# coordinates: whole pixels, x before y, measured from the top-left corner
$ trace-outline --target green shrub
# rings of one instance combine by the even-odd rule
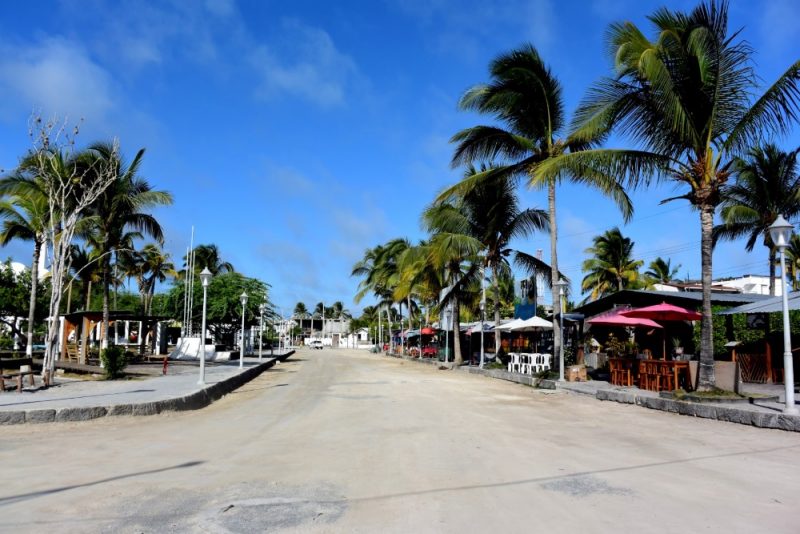
[[[14,344],[13,337],[5,335],[0,335],[0,349],[5,350],[9,350],[13,349]]]
[[[111,346],[101,352],[100,357],[105,373],[106,379],[112,380],[119,378],[123,375],[123,371],[127,364],[127,360],[126,355],[122,348],[117,346]]]

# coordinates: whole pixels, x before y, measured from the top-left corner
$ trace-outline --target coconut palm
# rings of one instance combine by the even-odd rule
[[[547,212],[537,209],[520,209],[512,176],[501,174],[490,181],[478,181],[468,190],[455,193],[450,199],[438,203],[442,208],[433,207],[426,215],[433,226],[439,230],[466,236],[474,240],[473,246],[482,250],[483,266],[491,275],[492,287],[497,288],[500,270],[508,264],[508,257],[513,254],[516,263],[527,268],[536,264],[542,272],[549,271],[549,267],[538,259],[510,247],[510,242],[516,238],[525,238],[536,232],[547,229],[549,225]],[[495,323],[500,324],[500,301],[495,299],[494,314]],[[478,173],[471,165],[467,168],[465,180]],[[495,335],[496,351],[500,350],[500,337]],[[484,166],[480,172],[491,172],[493,168]]]
[[[592,256],[583,262],[582,271],[587,273],[582,282],[581,287],[584,292],[590,292],[589,299],[594,300],[615,292],[631,287],[636,287],[639,280],[639,269],[643,264],[643,260],[633,260],[632,255],[634,242],[621,234],[619,228],[615,227],[601,235],[593,237],[593,246],[585,250]]]
[[[295,306],[293,312],[294,316],[302,319],[308,317],[309,314],[306,305],[302,302],[298,302]]]
[[[736,178],[735,184],[727,186],[722,190],[721,215],[723,224],[716,226],[713,231],[714,240],[733,240],[747,236],[746,251],[752,251],[758,240],[768,249],[770,281],[769,285],[770,295],[775,295],[775,281],[776,249],[770,237],[769,226],[781,215],[793,220],[800,212],[800,177],[798,173],[797,156],[798,150],[783,153],[775,144],[768,144],[764,146],[752,148],[744,158],[736,158],[733,168]]]
[[[615,77],[602,79],[591,88],[576,113],[572,136],[577,141],[602,140],[614,132],[629,139],[636,149],[596,149],[562,155],[539,166],[536,170],[537,178],[545,179],[568,172],[613,174],[631,186],[645,186],[665,180],[688,187],[688,192],[678,198],[687,199],[698,212],[700,221],[702,286],[703,291],[699,388],[706,391],[714,386],[711,293],[713,216],[722,199],[721,190],[731,174],[734,161],[751,147],[776,134],[785,134],[800,114],[800,61],[796,62],[758,98],[752,98],[758,89],[751,61],[753,49],[735,33],[728,35],[728,3],[709,1],[688,12],[680,12],[662,8],[649,17],[656,37],[652,41],[631,22],[612,24],[608,32]]]
[[[174,265],[170,260],[170,255],[155,244],[149,244],[144,246],[140,253],[145,274],[144,282],[146,291],[145,292],[144,313],[148,316],[151,312],[151,307],[156,285],[165,282],[168,277],[175,277],[177,274]]]
[[[654,283],[666,284],[674,280],[681,266],[680,264],[673,268],[670,259],[665,260],[660,257],[658,257],[650,263],[647,270],[644,274],[645,278],[650,280]]]
[[[206,267],[214,276],[225,273],[236,272],[233,266],[230,262],[222,260],[217,244],[209,244],[207,245],[198,245],[193,249],[194,255],[194,268],[197,273],[201,272]],[[184,255],[184,269],[188,264],[188,258]]]
[[[46,233],[49,217],[48,199],[39,181],[15,177],[2,180],[7,183],[14,182],[15,193],[0,201],[0,218],[2,222],[0,229],[0,246],[4,246],[14,240],[29,241],[33,242],[33,250],[31,268],[31,289],[26,338],[26,354],[29,358],[32,354],[34,322],[36,303],[36,295],[39,275],[38,270],[39,262],[42,249],[46,244]],[[5,187],[1,184],[0,189]]]
[[[792,283],[792,290],[796,291],[800,290],[800,280],[798,280],[798,275],[800,272],[800,236],[793,234],[790,240],[789,245],[785,250],[787,270],[787,273]]]
[[[526,45],[494,59],[490,66],[491,83],[471,87],[458,103],[461,108],[495,117],[502,126],[477,126],[460,131],[452,139],[457,145],[452,162],[454,166],[473,161],[497,161],[505,165],[477,173],[444,193],[440,199],[456,190],[464,191],[483,181],[491,182],[503,175],[528,180],[531,186],[547,188],[548,197],[548,213],[550,224],[550,282],[554,314],[559,315],[561,305],[557,287],[559,273],[558,269],[556,209],[556,185],[562,178],[589,186],[612,198],[619,206],[626,220],[630,218],[633,210],[631,202],[613,173],[604,173],[600,171],[573,173],[568,170],[544,176],[537,174],[536,169],[544,163],[563,154],[578,152],[587,147],[591,140],[578,142],[574,139],[564,136],[565,118],[561,86],[533,46]],[[558,351],[561,337],[559,324],[554,322],[555,351]]]
[[[91,303],[92,285],[99,284],[102,280],[102,276],[101,269],[94,250],[85,248],[78,245],[73,245],[71,249],[70,260],[70,272],[71,276],[68,291],[70,295],[67,306],[67,312],[69,313],[71,305],[71,295],[73,282],[78,281],[80,286],[79,294],[85,310],[91,310]]]
[[[379,245],[372,249],[368,249],[362,259],[354,265],[351,275],[364,278],[359,285],[359,290],[355,297],[356,304],[368,293],[373,293],[378,300],[378,306],[384,308],[387,314],[387,321],[391,324],[392,320],[391,313],[393,303],[397,303],[402,307],[402,301],[398,302],[394,297],[394,293],[400,278],[399,260],[404,251],[411,246],[408,240],[401,238],[396,238],[383,245]],[[402,324],[402,314],[400,310],[400,319]]]
[[[98,243],[103,274],[103,334],[101,345],[105,348],[108,344],[110,269],[112,252],[124,248],[129,242],[128,233],[133,232],[151,237],[160,243],[163,242],[163,231],[157,220],[144,210],[159,206],[171,204],[172,200],[170,193],[153,189],[149,182],[138,174],[145,150],[140,149],[130,163],[125,162],[113,149],[111,145],[99,143],[89,147],[87,158],[101,160],[114,169],[116,178],[100,197],[93,207],[90,219],[96,236],[94,240]]]

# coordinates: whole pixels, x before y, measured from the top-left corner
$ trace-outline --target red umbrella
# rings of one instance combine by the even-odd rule
[[[432,328],[428,327],[424,327],[420,331],[422,335],[433,335],[437,332]]]
[[[663,302],[659,304],[622,312],[623,315],[630,318],[640,318],[657,320],[662,321],[694,321],[702,319],[701,313]],[[666,359],[666,351],[665,334],[662,343],[662,359]]]
[[[628,317],[619,312],[612,313],[595,317],[586,321],[587,323],[595,325],[629,327],[654,328],[662,329],[663,327],[657,323],[649,319],[644,319]]]
[[[622,315],[633,318],[642,318],[660,321],[693,321],[702,319],[702,315],[698,312],[663,302],[663,303],[642,308],[639,308],[621,312]]]

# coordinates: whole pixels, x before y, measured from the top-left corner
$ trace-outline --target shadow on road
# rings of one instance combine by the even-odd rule
[[[117,480],[158,473],[175,469],[194,467],[202,464],[206,461],[192,461],[173,466],[115,476],[91,482],[55,488],[0,498],[0,506],[2,506],[26,500],[58,493],[78,488],[92,486]]]

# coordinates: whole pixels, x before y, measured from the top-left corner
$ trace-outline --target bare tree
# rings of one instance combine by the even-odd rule
[[[59,313],[65,277],[71,265],[71,246],[76,229],[84,211],[109,187],[115,178],[114,169],[103,160],[85,158],[75,149],[75,140],[79,132],[79,124],[69,129],[66,122],[54,117],[44,121],[41,116],[35,114],[30,118],[29,133],[33,148],[27,158],[30,163],[34,178],[40,182],[47,196],[49,217],[45,232],[51,259],[51,279],[52,289],[47,322],[47,333],[45,345],[45,356],[42,371],[43,380],[49,381],[53,371],[58,349]],[[112,143],[114,153],[119,153],[117,140]]]

